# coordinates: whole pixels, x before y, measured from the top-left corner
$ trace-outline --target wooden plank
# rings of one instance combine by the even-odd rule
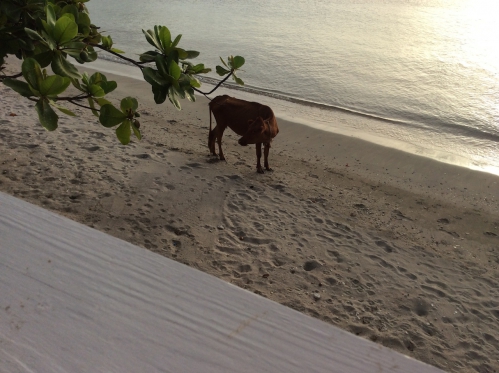
[[[370,372],[440,372],[434,368],[229,284],[218,279],[10,196],[0,193],[0,371],[17,372],[256,372]]]

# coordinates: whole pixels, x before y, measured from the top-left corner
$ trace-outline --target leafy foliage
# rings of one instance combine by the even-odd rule
[[[212,71],[203,64],[195,64],[190,61],[199,56],[199,52],[180,48],[181,34],[172,39],[171,31],[165,26],[154,26],[153,30],[142,31],[147,41],[155,49],[141,53],[138,62],[121,55],[122,51],[113,47],[113,38],[101,34],[98,27],[92,24],[85,4],[90,0],[1,0],[0,5],[0,81],[21,95],[35,102],[35,108],[42,126],[50,131],[57,129],[59,117],[55,109],[64,114],[74,116],[73,112],[59,104],[63,101],[90,109],[104,127],[116,127],[115,133],[122,144],[128,144],[132,133],[141,140],[138,105],[136,98],[128,97],[121,100],[119,109],[104,97],[117,88],[117,82],[108,81],[104,74],[97,72],[90,76],[80,73],[69,57],[81,64],[93,62],[98,58],[97,48],[126,60],[141,69],[144,78],[151,86],[155,102],[159,105],[168,99],[177,109],[181,108],[180,99],[195,101],[195,91],[205,94],[199,90],[201,84],[197,76]],[[225,77],[215,89],[231,75],[236,84],[245,84],[234,73],[244,65],[244,57],[231,56],[225,61],[221,58],[223,66],[216,66],[217,74]],[[21,73],[10,76],[2,73],[9,54],[23,60]],[[60,96],[70,87],[78,92],[71,96]],[[88,106],[82,104],[81,100],[87,100]],[[50,67],[52,75],[46,71]]]

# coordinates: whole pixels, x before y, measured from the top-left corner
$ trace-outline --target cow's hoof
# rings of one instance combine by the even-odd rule
[[[274,170],[272,168],[268,167],[265,168],[266,170],[267,171],[273,172]]]
[[[265,174],[264,173],[263,169],[259,168],[261,169],[257,169],[257,172],[261,174]]]

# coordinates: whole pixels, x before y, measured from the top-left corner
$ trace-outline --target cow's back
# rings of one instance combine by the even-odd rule
[[[248,120],[254,120],[258,117],[262,117],[264,119],[270,119],[275,123],[275,117],[273,111],[267,106],[259,103],[242,100],[226,95],[214,97],[214,99],[208,104],[218,124],[224,127],[229,127],[240,136],[244,135],[248,128]]]

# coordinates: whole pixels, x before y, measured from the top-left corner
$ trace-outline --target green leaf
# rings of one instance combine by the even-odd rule
[[[83,89],[80,83],[77,79],[71,79],[72,85],[77,89],[83,92],[86,92],[85,89]]]
[[[139,140],[143,139],[142,138],[140,130],[135,124],[135,123],[139,123],[138,122],[134,120],[133,122],[132,120],[132,128],[135,135],[138,139]]]
[[[9,87],[18,93],[25,97],[29,97],[33,96],[33,92],[30,89],[28,83],[15,79],[4,79],[2,82],[7,86]]]
[[[25,79],[34,89],[38,90],[43,80],[43,77],[39,63],[33,58],[28,58],[23,61],[22,66],[22,72]]]
[[[89,77],[87,76],[85,72],[84,79],[88,85],[96,84],[100,85],[101,82],[107,80],[104,75],[99,72],[96,72],[93,74]]]
[[[171,34],[169,30],[166,26],[155,26],[155,33],[160,41],[163,48],[162,49],[163,51],[168,52],[171,46]]]
[[[181,74],[181,70],[177,63],[175,61],[171,61],[169,71],[169,75],[170,75],[176,80],[178,80],[179,79]]]
[[[62,77],[58,75],[52,75],[54,76],[49,76],[41,82],[39,89],[40,93],[44,96],[55,96],[65,91],[68,86],[70,85],[71,81],[68,77]]]
[[[108,105],[108,104],[111,105],[111,102],[110,102],[104,98],[100,97],[98,98],[94,98],[94,101],[98,103],[100,107],[101,106]]]
[[[72,116],[76,116],[76,114],[68,109],[65,108],[60,106],[56,106],[58,110],[62,112],[67,115]]]
[[[98,54],[97,53],[92,46],[88,46],[86,50],[88,54],[90,61],[88,62],[92,62],[94,61],[98,58]]]
[[[52,50],[47,50],[49,51],[38,53],[37,53],[31,58],[34,58],[40,65],[43,68],[47,67],[51,63],[53,59],[54,53]]]
[[[138,106],[138,102],[135,98],[131,97],[127,97],[123,99],[122,98],[120,105],[121,110],[124,112],[125,112],[130,109],[134,112],[137,110]]]
[[[204,64],[200,64],[193,66],[193,69],[195,74],[207,73],[211,71],[211,69],[207,68],[205,68]]]
[[[244,65],[245,61],[245,59],[243,57],[239,56],[235,56],[233,59],[232,63],[232,67],[235,69],[238,69]]]
[[[87,73],[88,72],[84,72],[81,78],[83,83],[87,86],[91,84],[90,81],[90,79]]]
[[[160,53],[155,51],[147,51],[139,56],[139,60],[142,62],[150,62],[154,61],[157,55],[160,55]]]
[[[111,48],[111,51],[119,54],[125,53],[124,51],[116,48]]]
[[[106,94],[111,92],[115,90],[117,87],[117,83],[114,81],[104,81],[100,83],[100,85]]]
[[[89,16],[87,12],[78,12],[77,23],[79,24],[91,26],[91,22]]]
[[[201,86],[201,84],[199,80],[195,78],[191,78],[190,83],[191,86],[196,88],[200,88]]]
[[[168,97],[171,103],[179,110],[181,110],[181,105],[177,97],[176,98],[175,90],[173,86],[170,86],[168,90]]]
[[[72,15],[73,20],[79,20],[79,14],[78,9],[75,5],[71,4],[67,4],[69,5],[64,6],[61,11],[61,16],[64,15],[68,14]]]
[[[78,30],[82,35],[87,36],[90,34],[91,30],[91,22],[89,17],[88,14],[80,12],[78,15]]]
[[[43,27],[46,29],[42,30],[44,29],[39,30],[39,31],[46,42],[50,50],[56,50],[57,48],[57,44],[51,35],[52,31],[52,30],[49,29],[47,32],[47,29],[48,27],[46,22],[42,20]]]
[[[200,52],[192,50],[188,50],[186,51],[187,55],[184,59],[193,59],[199,56]]]
[[[173,85],[173,89],[176,95],[177,97],[178,95],[181,99],[185,99],[186,95],[185,94],[184,88],[179,86]]]
[[[156,38],[153,31],[149,30],[145,31],[142,28],[142,31],[144,34],[149,44],[150,44],[159,50],[162,50],[161,45],[161,43]]]
[[[155,60],[156,66],[158,70],[158,72],[161,76],[165,77],[169,75],[168,64],[167,60],[165,58],[162,54],[158,54],[157,56],[156,54]]]
[[[194,92],[195,91],[191,88],[187,88],[185,91],[185,95],[188,100],[192,102],[195,102],[196,100]]]
[[[99,113],[95,108],[94,99],[91,97],[89,97],[88,100],[89,105],[91,108],[93,115],[96,115],[94,116],[99,117],[100,114]]]
[[[184,49],[180,48],[176,48],[174,49],[177,53],[178,55],[177,62],[178,60],[179,59],[183,60],[187,59],[188,54]]]
[[[226,62],[221,58],[223,57],[219,57],[224,66],[228,68],[229,70],[229,67]]]
[[[11,19],[15,22],[18,22],[20,18],[23,11],[23,4],[21,3],[18,4],[10,1],[2,1],[0,4],[0,10],[1,12],[5,12],[6,16]]]
[[[66,50],[68,51],[64,51],[67,53],[77,60],[79,63],[92,62],[91,58],[90,57],[86,51],[79,51],[71,50],[73,51]]]
[[[52,108],[47,100],[42,98],[36,103],[35,108],[38,114],[39,119],[42,125],[46,130],[50,131],[54,131],[58,126],[58,116]]]
[[[117,109],[111,104],[106,104],[101,107],[100,111],[99,120],[102,125],[109,128],[117,125],[123,122],[127,117],[124,113]]]
[[[92,84],[94,85],[90,85],[89,89],[89,93],[94,97],[101,97],[105,96],[106,93],[105,92],[101,86],[96,84]]]
[[[177,63],[178,65],[179,59],[179,49],[173,49],[168,55],[167,61],[167,65],[169,66],[171,61],[173,61]]]
[[[65,16],[58,19],[55,25],[53,32],[53,37],[57,43],[57,44],[61,45],[66,43],[72,40],[78,33],[78,25],[68,16],[71,14],[66,14]]]
[[[145,80],[149,83],[154,86],[154,85],[165,86],[170,84],[169,82],[159,75],[157,71],[149,67],[142,68],[142,72]]]
[[[216,66],[216,71],[218,75],[222,76],[226,75],[231,72],[230,71],[225,69],[219,65]]]
[[[59,52],[55,55],[51,65],[53,72],[59,75],[64,76],[75,79],[79,79],[81,76],[75,66],[73,65]]]
[[[107,104],[111,104],[111,102],[104,98],[97,98],[93,100],[96,101],[99,105],[100,106],[106,105]]]
[[[156,104],[161,104],[165,101],[168,94],[168,86],[164,86],[152,85],[152,91],[154,95],[154,99]]]
[[[116,134],[119,140],[123,145],[127,145],[130,141],[131,133],[131,124],[130,120],[126,119],[116,130]]]
[[[110,37],[107,37],[103,35],[101,37],[102,46],[107,49],[108,49],[112,46],[112,42]]]
[[[54,28],[56,21],[56,14],[53,5],[49,3],[46,7],[47,22],[49,29],[50,30],[52,30]]]
[[[76,19],[75,15],[74,15],[70,13],[63,13],[65,14],[61,14],[60,18],[65,17],[69,18],[71,20],[76,23]]]
[[[180,33],[175,39],[172,44],[171,47],[173,48],[177,46],[182,36]]]
[[[67,115],[71,116],[75,116],[77,115],[73,112],[59,105],[52,101],[51,100],[51,104],[55,107],[60,111]]]
[[[243,80],[234,75],[233,74],[233,78],[237,84],[244,86],[244,84]]]
[[[37,32],[34,30],[27,28],[24,29],[27,35],[33,40],[41,41],[41,42],[45,43],[45,41],[41,35]]]
[[[87,44],[83,42],[79,41],[74,41],[72,42],[66,43],[64,46],[64,51],[66,51],[69,49],[74,49],[80,51],[86,48],[87,46]]]
[[[197,73],[201,71],[205,68],[204,64],[200,64],[193,66],[192,69],[195,73]]]

